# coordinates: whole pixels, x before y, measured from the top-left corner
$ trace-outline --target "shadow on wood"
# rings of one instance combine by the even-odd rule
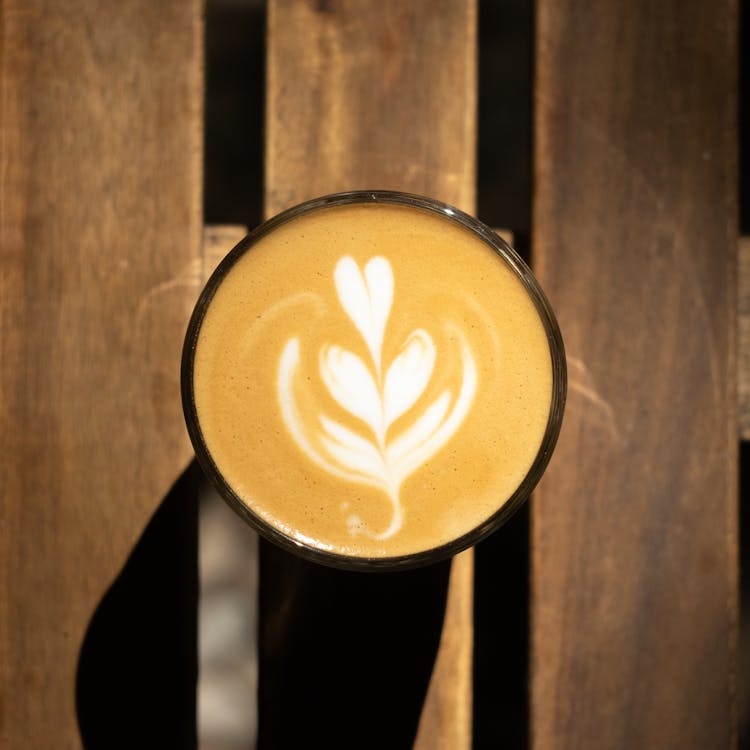
[[[114,750],[118,748],[196,748],[197,612],[198,577],[197,562],[197,507],[201,473],[193,461],[177,481],[152,518],[133,550],[126,564],[97,607],[86,633],[80,654],[76,683],[76,707],[83,746],[88,750]]]
[[[261,541],[260,648],[259,748],[303,747],[412,749],[421,711],[439,644],[445,610],[450,561],[413,571],[390,573],[364,573],[329,569],[298,558]]]

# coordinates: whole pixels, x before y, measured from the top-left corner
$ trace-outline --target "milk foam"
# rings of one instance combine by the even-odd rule
[[[515,272],[483,239],[441,215],[394,204],[328,206],[293,219],[258,238],[221,278],[202,319],[194,353],[193,388],[196,413],[207,452],[234,496],[260,521],[303,546],[354,558],[391,558],[436,549],[471,532],[497,513],[518,488],[537,456],[547,428],[553,384],[549,339],[533,298]]]
[[[458,389],[446,388],[428,404],[418,404],[437,368],[446,366],[447,351],[438,351],[428,331],[419,327],[409,334],[390,363],[383,363],[383,346],[394,297],[394,277],[391,263],[383,256],[372,257],[361,270],[352,257],[344,256],[336,263],[333,278],[338,301],[364,342],[369,355],[369,362],[337,343],[324,343],[318,354],[318,376],[338,407],[357,419],[358,430],[354,431],[322,409],[315,415],[303,414],[295,396],[295,384],[301,376],[311,376],[300,371],[300,350],[304,344],[295,335],[286,342],[279,360],[277,378],[277,394],[284,424],[299,449],[321,469],[344,481],[366,485],[382,491],[391,503],[392,517],[387,529],[377,532],[371,529],[354,513],[345,520],[351,536],[362,534],[383,541],[396,535],[403,525],[404,513],[400,497],[401,484],[441,450],[456,432],[470,411],[477,386],[477,368],[467,338],[455,322],[444,320],[446,331],[456,340],[462,378]],[[395,437],[389,434],[394,422],[409,414],[408,424]]]

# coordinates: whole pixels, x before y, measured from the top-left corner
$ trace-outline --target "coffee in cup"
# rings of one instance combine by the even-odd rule
[[[355,568],[401,567],[432,562],[473,544],[503,522],[527,496],[545,468],[559,431],[565,394],[564,349],[552,311],[527,267],[501,239],[473,218],[437,201],[391,192],[358,192],[325,197],[296,207],[265,223],[231,252],[209,280],[190,322],[183,357],[183,399],[189,431],[200,463],[228,502],[266,537],[315,561]]]

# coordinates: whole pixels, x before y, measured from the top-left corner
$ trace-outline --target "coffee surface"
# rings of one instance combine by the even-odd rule
[[[552,397],[552,366],[547,336],[535,304],[516,274],[498,253],[467,229],[440,215],[416,208],[380,203],[322,208],[284,223],[262,238],[235,262],[213,296],[199,330],[194,362],[194,396],[198,420],[206,446],[223,478],[254,513],[292,538],[323,550],[352,556],[387,557],[429,550],[465,534],[497,511],[512,496],[533,463],[545,433]]]

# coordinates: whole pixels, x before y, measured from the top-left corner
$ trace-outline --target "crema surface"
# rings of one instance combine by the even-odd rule
[[[196,410],[205,445],[226,482],[256,515],[292,538],[326,551],[352,556],[389,557],[432,549],[467,533],[497,511],[514,493],[535,460],[544,436],[552,398],[552,364],[547,336],[536,306],[518,277],[498,253],[467,229],[435,213],[404,206],[380,203],[322,208],[282,224],[251,247],[229,270],[208,306],[196,343],[193,380]]]

